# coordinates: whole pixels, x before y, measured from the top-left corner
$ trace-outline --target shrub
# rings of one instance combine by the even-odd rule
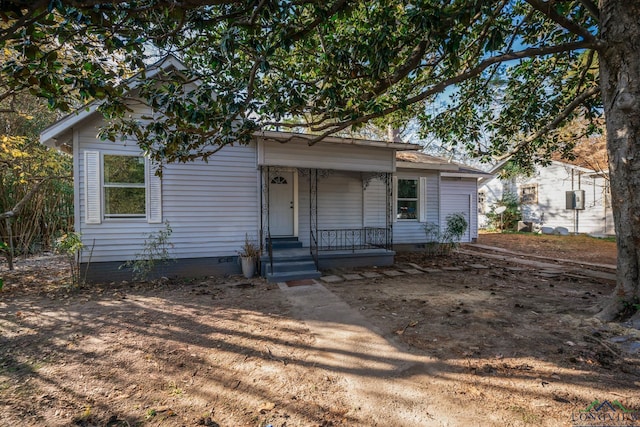
[[[55,241],[54,245],[54,249],[56,253],[63,255],[66,257],[69,264],[71,280],[72,280],[72,286],[80,286],[80,266],[79,262],[80,258],[80,253],[84,246],[81,237],[81,233],[72,232],[64,234]]]
[[[518,195],[510,192],[504,192],[501,199],[491,206],[491,210],[486,214],[490,228],[498,230],[516,230],[518,222],[522,219],[522,215],[520,211],[520,205]],[[503,205],[506,209],[502,214],[496,213],[496,209]]]
[[[425,245],[425,252],[429,255],[434,256],[447,255],[458,246],[461,238],[466,232],[468,228],[468,222],[462,213],[455,213],[446,216],[446,227],[444,231],[441,230],[438,224],[432,223],[425,224],[424,229],[426,235],[427,241]]]
[[[170,249],[175,246],[169,241],[172,231],[168,220],[165,224],[165,228],[148,234],[143,245],[142,251],[136,255],[134,260],[128,261],[119,268],[131,268],[135,280],[147,280],[158,265],[165,265],[174,260],[170,254]]]

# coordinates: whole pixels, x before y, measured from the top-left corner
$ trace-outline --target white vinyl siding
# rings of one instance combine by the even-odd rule
[[[91,262],[114,261],[124,261],[135,257],[148,235],[163,228],[162,221],[168,221],[173,231],[170,240],[174,245],[172,256],[176,258],[221,257],[234,256],[244,240],[246,234],[257,242],[259,223],[259,199],[255,144],[244,146],[226,147],[210,159],[208,163],[197,161],[185,164],[170,164],[164,166],[162,180],[155,175],[155,169],[151,163],[147,163],[148,198],[147,219],[112,219],[98,223],[87,222],[87,200],[90,204],[94,202],[87,194],[87,182],[91,183],[91,177],[81,172],[77,184],[81,216],[79,226],[86,249],[82,255],[82,262],[87,262],[92,251]],[[134,141],[118,142],[105,142],[98,139],[97,134],[101,121],[98,117],[85,121],[77,130],[78,155],[75,159],[78,170],[85,171],[86,157],[91,161],[94,154],[85,155],[86,152],[121,155],[141,155],[137,145]]]
[[[363,221],[365,227],[386,227],[387,221],[386,214],[387,216],[387,194],[385,181],[375,178],[369,181],[363,193]]]
[[[371,198],[365,201],[362,179],[359,173],[337,171],[333,171],[327,176],[318,178],[317,196],[318,200],[317,219],[318,230],[335,229],[363,228],[366,215],[363,210],[364,204],[372,205],[375,200],[381,200],[379,195],[373,196],[376,187],[372,188]],[[299,203],[299,239],[305,247],[309,246],[310,233],[309,212],[309,178],[300,176],[299,181],[298,199]],[[385,209],[384,202],[377,209]],[[384,226],[384,219],[380,226]],[[375,179],[370,183],[376,183]]]

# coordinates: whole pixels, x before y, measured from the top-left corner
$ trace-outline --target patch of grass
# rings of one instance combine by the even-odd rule
[[[183,390],[179,387],[178,387],[174,381],[171,381],[169,384],[169,394],[172,396],[179,396],[183,395]]]
[[[145,417],[146,420],[149,420],[153,418],[157,415],[157,413],[155,409],[150,409],[148,410],[147,411]]]
[[[527,424],[539,425],[540,421],[540,416],[535,414],[531,412],[527,409],[520,406],[510,406],[508,409],[520,415],[524,423]]]

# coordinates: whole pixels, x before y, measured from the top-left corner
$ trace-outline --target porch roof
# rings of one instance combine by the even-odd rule
[[[372,140],[356,138],[346,138],[334,136],[327,136],[317,143],[320,144],[341,144],[372,147],[393,149],[394,150],[409,150],[414,151],[423,148],[420,145],[411,143],[382,141],[378,140]],[[263,139],[276,141],[281,143],[292,142],[311,142],[317,135],[275,131],[260,131],[255,133],[255,136]]]
[[[421,153],[401,151],[396,153],[396,165],[398,169],[407,169],[434,170],[441,171],[443,177],[454,177],[481,178],[492,177],[493,175],[478,169],[448,161],[444,159]]]

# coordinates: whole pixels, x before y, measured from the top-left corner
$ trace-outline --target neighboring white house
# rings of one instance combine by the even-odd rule
[[[94,104],[60,120],[41,133],[41,142],[73,154],[75,201],[75,230],[81,234],[85,247],[80,260],[90,280],[125,277],[131,273],[118,268],[126,261],[137,257],[150,233],[162,230],[167,222],[171,228],[172,257],[178,261],[162,274],[192,276],[239,272],[237,253],[247,236],[261,246],[264,254],[272,254],[274,238],[293,239],[313,260],[316,268],[365,265],[387,265],[393,262],[393,244],[414,244],[426,240],[422,228],[427,221],[443,225],[448,213],[463,212],[471,227],[463,241],[477,238],[476,193],[477,178],[485,174],[427,156],[403,152],[419,150],[420,146],[412,144],[330,137],[310,147],[309,135],[260,131],[248,145],[226,146],[207,161],[164,165],[161,178],[155,174],[156,166],[143,156],[135,141],[104,142],[96,137],[104,119]],[[173,57],[156,65],[167,72],[181,65]],[[273,280],[300,276],[291,272],[277,276],[271,256],[271,273]],[[397,191],[399,181],[405,190],[399,198]],[[148,79],[154,75],[152,67],[147,73]],[[301,258],[291,262],[302,265]]]
[[[505,180],[497,177],[480,180],[480,188],[478,194],[478,207],[480,227],[486,227],[488,223],[486,215],[506,191],[516,194],[519,199],[523,220],[531,222],[538,226],[567,228],[570,232],[600,235],[610,235],[615,234],[607,173],[558,161],[553,161],[547,166],[537,166],[534,173],[528,177],[518,177]]]

